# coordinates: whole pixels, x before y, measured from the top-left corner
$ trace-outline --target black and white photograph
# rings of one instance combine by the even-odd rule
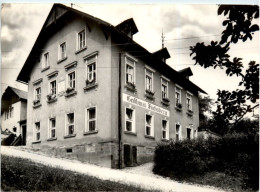
[[[29,3],[7,2],[1,4],[1,178],[1,191],[116,191],[209,192],[259,192],[259,58],[260,49],[259,32],[259,1],[238,1],[233,3],[194,1],[194,4],[177,1],[148,2],[144,0],[140,2],[77,2],[53,3],[33,2]]]

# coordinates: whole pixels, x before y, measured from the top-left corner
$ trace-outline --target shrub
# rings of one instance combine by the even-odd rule
[[[178,142],[171,141],[167,144],[159,143],[155,150],[154,165],[153,171],[158,174],[175,178],[180,179],[191,177],[195,175],[203,175],[207,173],[216,171],[226,173],[230,175],[243,177],[244,187],[249,187],[255,189],[260,188],[258,183],[259,177],[258,173],[259,169],[259,140],[258,135],[254,134],[234,133],[236,134],[230,134],[218,139],[210,138],[207,141],[200,138],[196,140],[186,140]]]

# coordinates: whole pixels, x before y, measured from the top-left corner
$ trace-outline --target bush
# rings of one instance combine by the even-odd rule
[[[194,140],[186,140],[178,142],[171,141],[167,144],[163,143],[158,144],[155,151],[154,166],[153,171],[158,174],[179,179],[183,179],[197,175],[203,175],[210,172],[222,172],[230,175],[243,177],[244,187],[248,188],[259,189],[258,179],[259,181],[259,139],[257,134],[251,134],[237,133],[235,134],[230,134],[218,139],[210,138],[207,140],[200,139]]]

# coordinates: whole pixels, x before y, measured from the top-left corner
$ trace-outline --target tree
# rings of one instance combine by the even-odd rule
[[[199,114],[200,126],[203,127],[207,127],[208,122],[209,118],[206,113],[211,114],[212,112],[213,99],[212,99],[208,96],[201,96],[200,94],[198,99],[199,101]]]
[[[227,28],[222,32],[222,36],[220,42],[216,41],[211,41],[210,45],[206,45],[202,42],[190,47],[191,55],[196,54],[192,59],[195,60],[195,65],[198,64],[205,68],[211,67],[225,69],[226,75],[231,76],[235,75],[241,78],[239,85],[240,89],[235,90],[231,92],[224,90],[218,90],[217,109],[213,114],[216,117],[222,119],[221,121],[228,122],[234,124],[238,123],[248,112],[252,112],[253,109],[259,107],[258,98],[259,100],[259,65],[254,61],[250,61],[245,72],[242,71],[243,67],[242,58],[236,58],[231,59],[228,53],[231,43],[235,44],[240,41],[246,42],[248,39],[252,40],[254,33],[259,30],[259,25],[254,24],[259,17],[259,7],[255,5],[220,5],[218,9],[218,15],[224,14],[227,18],[223,21],[223,25]]]

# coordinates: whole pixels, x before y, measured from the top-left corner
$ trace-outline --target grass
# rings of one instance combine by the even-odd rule
[[[52,167],[33,162],[25,159],[14,157],[7,156],[1,155],[1,187],[3,191],[68,191],[147,191],[138,186],[133,186],[122,184],[115,182],[106,180],[102,180],[86,175],[70,171]]]
[[[223,189],[226,191],[241,192],[252,192],[256,191],[248,188],[247,189],[243,188],[243,177],[241,176],[234,176],[220,172],[209,172],[203,175],[195,175],[191,177],[187,177],[180,179],[181,178],[171,177],[173,180],[177,180],[181,182],[196,184],[208,186],[211,186]]]

